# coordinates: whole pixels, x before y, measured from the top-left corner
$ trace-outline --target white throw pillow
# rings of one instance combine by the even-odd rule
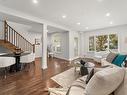
[[[117,90],[117,88],[122,82],[124,77],[125,71],[123,68],[118,67],[115,67],[111,68],[107,68],[96,73],[94,75],[91,79],[86,87],[85,91],[85,95],[108,95],[112,93],[116,88]]]
[[[127,95],[127,68],[124,70],[126,70],[124,79],[120,86],[118,88],[115,92],[115,95]]]

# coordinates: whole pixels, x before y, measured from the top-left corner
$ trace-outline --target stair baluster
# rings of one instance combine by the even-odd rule
[[[34,54],[35,50],[35,45],[32,44],[27,40],[20,34],[10,26],[8,24],[5,20],[4,23],[4,41],[7,43],[9,43],[15,46],[18,52],[20,48],[21,52],[30,51],[28,52],[33,52]]]

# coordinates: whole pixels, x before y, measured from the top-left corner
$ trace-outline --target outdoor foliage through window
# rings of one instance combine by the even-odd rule
[[[96,36],[96,49],[97,53],[99,51],[106,51],[106,50],[108,47],[108,39],[107,41],[108,37],[107,35],[102,35],[100,36]]]
[[[118,48],[118,36],[115,34],[112,34],[108,35],[104,35],[94,36],[96,37],[93,36],[89,37],[89,51],[95,51],[95,49],[98,53],[100,51],[113,50],[117,50]]]
[[[110,34],[112,35],[109,35],[109,49],[118,49],[118,36],[114,34]]]

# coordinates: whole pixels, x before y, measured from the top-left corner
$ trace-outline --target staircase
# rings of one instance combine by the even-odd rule
[[[8,24],[5,20],[4,23],[4,32],[3,36],[4,34],[4,39],[0,39],[0,45],[4,47],[5,48],[6,48],[14,53],[20,53],[27,52],[32,53],[33,52],[34,54],[35,50],[35,45],[30,43],[28,40],[27,40],[20,34],[10,26]]]

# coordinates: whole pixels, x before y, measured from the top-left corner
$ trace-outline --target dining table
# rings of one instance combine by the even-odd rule
[[[21,68],[20,57],[26,55],[31,54],[27,52],[22,52],[24,53],[4,53],[0,54],[0,57],[14,57],[15,59],[15,64],[11,66],[10,67],[10,72],[12,72],[16,71],[17,72],[21,70]]]

